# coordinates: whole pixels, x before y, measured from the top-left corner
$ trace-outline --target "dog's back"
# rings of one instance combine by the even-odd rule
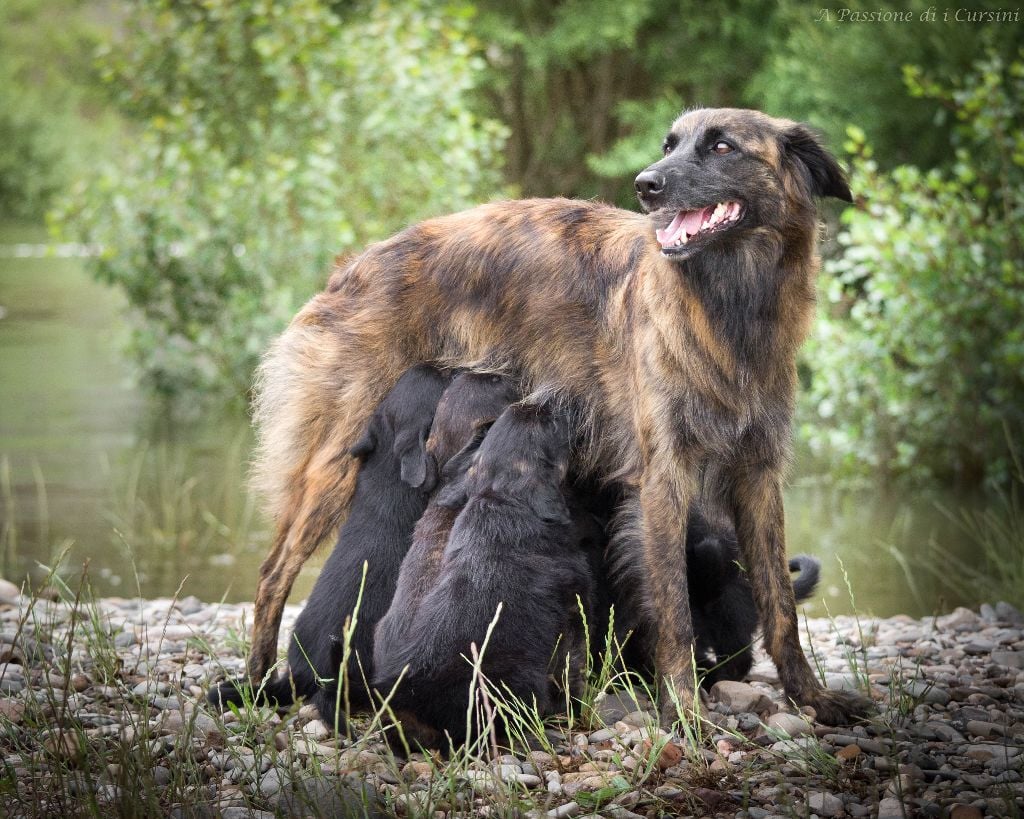
[[[488,679],[529,703],[534,698],[541,710],[549,706],[549,665],[560,639],[582,650],[578,596],[589,607],[593,586],[585,555],[577,548],[575,531],[562,491],[568,449],[566,428],[545,408],[514,404],[492,426],[465,475],[440,490],[438,503],[461,508],[445,547],[436,581],[419,606],[417,618],[405,633],[392,635],[386,644],[378,633],[376,686],[385,694],[408,665],[408,670],[391,703],[409,736],[425,744],[437,744],[446,732],[457,745],[465,739],[468,689],[472,643],[482,650],[499,602],[503,608],[483,655],[483,672]]]

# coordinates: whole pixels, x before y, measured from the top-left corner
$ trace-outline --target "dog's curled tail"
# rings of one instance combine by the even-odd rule
[[[797,602],[805,601],[813,594],[818,583],[820,575],[820,561],[813,557],[806,555],[796,555],[789,560],[789,572],[800,572],[792,583]]]

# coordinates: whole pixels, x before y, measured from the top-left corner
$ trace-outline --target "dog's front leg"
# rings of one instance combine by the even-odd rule
[[[662,698],[661,714],[664,725],[669,728],[673,722],[698,710],[693,653],[694,638],[687,581],[685,542],[687,514],[694,491],[692,471],[662,456],[645,470],[639,493],[642,549],[647,582],[647,599],[656,635],[655,662]]]
[[[763,630],[765,647],[777,667],[786,695],[798,704],[813,706],[819,721],[832,725],[848,723],[852,717],[865,713],[870,704],[864,699],[846,692],[834,692],[823,689],[813,673],[800,645],[796,603],[786,557],[783,504],[781,486],[781,469],[768,464],[745,462],[733,472],[732,501],[738,538],[749,574]]]

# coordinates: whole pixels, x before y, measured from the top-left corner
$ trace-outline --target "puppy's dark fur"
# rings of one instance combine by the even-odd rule
[[[499,603],[503,608],[483,656],[482,671],[490,681],[546,712],[551,706],[549,671],[562,668],[568,651],[570,668],[580,669],[586,649],[578,598],[589,616],[594,584],[587,560],[579,544],[563,492],[569,450],[567,426],[545,406],[520,404],[510,406],[490,429],[464,475],[439,491],[438,504],[462,509],[454,523],[437,570],[411,618],[381,620],[375,644],[376,689],[388,693],[407,667],[391,703],[408,739],[428,747],[447,747],[446,734],[456,746],[465,740],[472,643],[481,649]],[[406,561],[400,586],[420,579],[407,576],[422,567]],[[396,594],[394,606],[409,606],[411,601]]]
[[[694,654],[702,688],[709,689],[718,680],[743,680],[752,666],[752,645],[759,623],[753,591],[742,561],[735,531],[726,521],[712,521],[699,509],[692,509],[688,520],[686,540],[688,591],[695,638]],[[654,671],[655,636],[642,609],[642,595],[637,587],[637,579],[616,553],[623,546],[618,538],[612,538],[609,580],[613,590],[612,601],[616,606],[616,632],[625,646],[624,657],[629,667],[647,674]],[[799,572],[792,584],[797,603],[812,595],[818,581],[820,563],[812,557],[800,554],[789,560],[790,572]]]
[[[297,697],[311,698],[324,720],[333,724],[339,692],[339,675],[348,677],[347,700],[340,703],[357,709],[371,705],[371,698],[364,681],[373,678],[372,635],[377,622],[390,606],[401,562],[410,546],[414,526],[426,507],[428,494],[436,482],[432,457],[427,454],[427,441],[436,407],[450,378],[432,367],[421,364],[406,371],[375,411],[362,438],[351,449],[361,461],[350,516],[341,531],[337,546],[328,558],[296,623],[288,651],[289,674],[277,676],[263,687],[263,699],[287,706]],[[343,634],[359,597],[364,561],[368,567],[350,644],[351,652],[345,668],[339,668],[344,656]],[[237,683],[228,681],[209,693],[212,702],[241,701]]]
[[[695,655],[702,686],[709,689],[718,680],[743,680],[749,672],[753,662],[752,645],[758,622],[754,596],[747,573],[741,566],[741,557],[734,531],[730,528],[714,527],[701,514],[692,514],[688,525],[687,542],[690,601],[695,637]],[[789,560],[790,572],[800,572],[792,584],[797,603],[807,599],[813,592],[818,580],[820,562],[808,556],[800,555]]]

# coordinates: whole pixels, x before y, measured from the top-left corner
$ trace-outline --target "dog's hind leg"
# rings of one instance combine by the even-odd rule
[[[284,606],[301,567],[323,541],[334,533],[340,525],[354,488],[358,465],[355,458],[344,452],[333,458],[324,456],[316,466],[311,466],[295,488],[295,511],[278,525],[273,548],[261,566],[255,602],[251,649],[247,667],[248,676],[253,685],[257,686],[276,661],[278,637]]]

